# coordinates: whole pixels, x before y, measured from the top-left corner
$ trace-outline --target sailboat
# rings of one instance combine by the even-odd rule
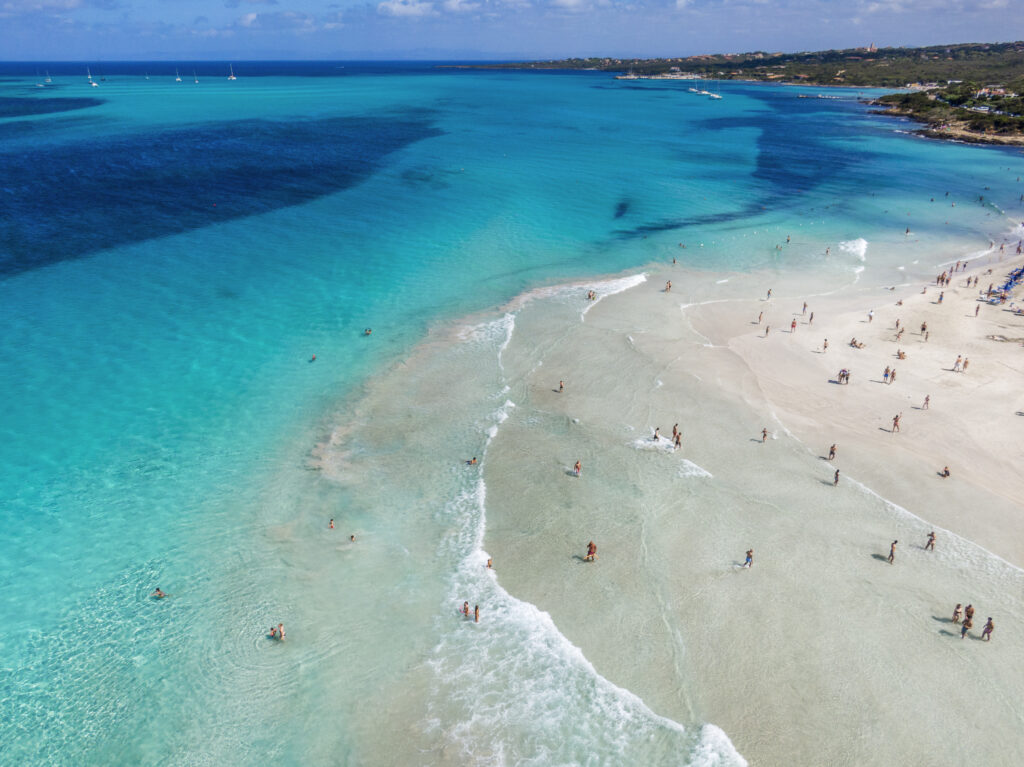
[[[719,82],[715,81],[715,91],[707,94],[710,99],[717,100],[721,100],[722,97],[718,91],[718,83]]]
[[[182,82],[178,69],[176,67],[176,75],[175,82],[179,82],[178,83]]]
[[[91,87],[99,87],[97,82],[93,81],[90,70],[87,66],[87,79]]]
[[[230,81],[234,81],[238,78],[234,75],[233,71],[233,67],[230,63],[229,66],[229,71],[230,73],[227,79]]]
[[[194,79],[194,83],[197,84],[199,83],[198,78],[196,72],[196,70],[193,71]]]

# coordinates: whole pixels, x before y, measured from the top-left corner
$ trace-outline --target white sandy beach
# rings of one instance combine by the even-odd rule
[[[939,763],[1015,764],[1022,749],[1024,643],[1016,629],[1024,615],[1022,480],[1015,468],[1023,438],[1024,319],[986,303],[974,318],[977,290],[963,288],[967,275],[998,283],[1020,259],[994,259],[957,274],[937,305],[940,289],[917,282],[894,289],[859,286],[815,298],[796,280],[767,285],[763,276],[689,274],[670,268],[651,273],[649,282],[600,304],[581,323],[565,310],[520,313],[504,367],[524,371],[522,388],[509,394],[518,406],[494,443],[485,473],[488,485],[487,549],[507,590],[545,610],[603,674],[672,719],[712,721],[724,729],[744,757],[757,765]],[[992,644],[961,640],[949,618],[956,602],[976,604],[974,640],[990,614],[998,627]],[[649,441],[655,426],[667,437],[678,422],[685,436],[681,456]],[[599,562],[584,565],[578,560],[590,538],[599,544]],[[971,359],[966,375],[949,371],[958,353]],[[737,571],[748,547],[755,548],[755,568]],[[842,367],[852,370],[850,385],[830,383]],[[899,370],[895,384],[880,383],[886,364]],[[895,566],[884,561],[893,539],[899,539]],[[584,463],[581,479],[566,476],[576,458]],[[938,532],[935,552],[922,549],[930,530]],[[909,327],[898,345],[894,340],[896,318]],[[902,432],[890,434],[891,418],[902,412]],[[831,443],[839,445],[836,461],[824,460]],[[929,324],[928,343],[918,333],[921,322]],[[846,344],[854,335],[866,345],[860,350]],[[918,410],[928,393],[932,407]]]

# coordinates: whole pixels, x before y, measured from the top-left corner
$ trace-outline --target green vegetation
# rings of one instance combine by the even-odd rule
[[[943,83],[959,80],[985,84],[1004,83],[1024,76],[1024,42],[993,44],[976,43],[909,48],[865,48],[795,53],[771,53],[763,52],[705,55],[676,58],[639,59],[594,58],[490,65],[502,68],[551,69],[584,69],[619,72],[632,72],[638,75],[668,74],[676,71],[721,79],[803,82],[807,84],[902,88],[915,83]]]
[[[641,76],[694,77],[830,86],[897,88],[914,90],[883,96],[873,103],[886,107],[886,113],[906,116],[925,124],[924,134],[934,137],[997,143],[1024,143],[1024,42],[992,44],[977,43],[908,48],[864,48],[787,54],[761,52],[650,59],[578,58],[555,61],[509,63],[488,66],[496,68],[597,70]]]

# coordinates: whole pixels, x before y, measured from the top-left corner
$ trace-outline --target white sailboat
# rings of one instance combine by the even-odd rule
[[[707,94],[710,99],[717,100],[721,100],[722,97],[718,91],[718,83],[719,82],[715,81],[715,91]]]
[[[229,66],[229,75],[227,79],[230,81],[234,81],[238,78],[234,75],[233,71],[233,67],[230,63]]]
[[[44,81],[45,84],[51,84],[52,80],[49,74],[48,70],[46,70],[46,75]]]
[[[97,82],[93,81],[90,70],[87,66],[87,79],[91,87],[99,87]]]
[[[198,78],[196,72],[196,70],[193,71],[194,79],[194,83],[197,84],[199,83]]]
[[[178,83],[182,82],[178,68],[176,68],[176,75],[175,82],[179,82]]]

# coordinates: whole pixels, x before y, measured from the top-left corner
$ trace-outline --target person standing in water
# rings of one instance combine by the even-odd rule
[[[991,635],[994,629],[994,625],[992,617],[988,617],[985,625],[983,628],[981,639],[985,641],[990,641]]]
[[[753,548],[746,551],[744,564],[741,566],[744,568],[748,568],[748,569],[752,567],[753,553]]]
[[[564,381],[560,380],[558,390],[561,394],[564,390]]]
[[[891,433],[895,433],[900,431],[900,415],[893,416],[892,424],[892,428]]]
[[[970,617],[966,617],[963,622],[961,628],[961,639],[964,639],[968,632],[973,626],[973,622]]]
[[[836,452],[837,448],[835,443],[833,443],[830,448],[827,460],[832,461],[836,456]]]
[[[838,486],[840,475],[840,471],[836,468],[834,475],[834,480],[833,484],[834,486]]]
[[[768,437],[768,433],[766,428],[762,428],[762,443],[765,443]]]
[[[475,605],[474,612],[474,621],[475,623],[479,623],[480,611],[479,605]]]
[[[898,542],[897,540],[894,540],[890,547],[890,552],[888,556],[888,561],[891,565],[894,563],[895,549]]]
[[[329,522],[329,529],[335,529],[334,519],[332,517]]]
[[[597,557],[596,552],[597,548],[595,543],[593,541],[589,541],[587,548],[587,553],[585,557],[584,556],[584,561],[594,561]]]
[[[953,613],[952,619],[952,623],[959,624],[961,619],[962,613],[962,607],[961,603],[957,603]]]
[[[829,339],[825,338],[823,344],[823,353],[826,353],[828,348],[828,340]]]
[[[936,538],[936,535],[933,530],[932,532],[929,532],[927,542],[925,546],[925,550],[934,550]]]
[[[573,468],[574,475],[578,477],[581,475],[582,467],[581,461],[578,459]]]

